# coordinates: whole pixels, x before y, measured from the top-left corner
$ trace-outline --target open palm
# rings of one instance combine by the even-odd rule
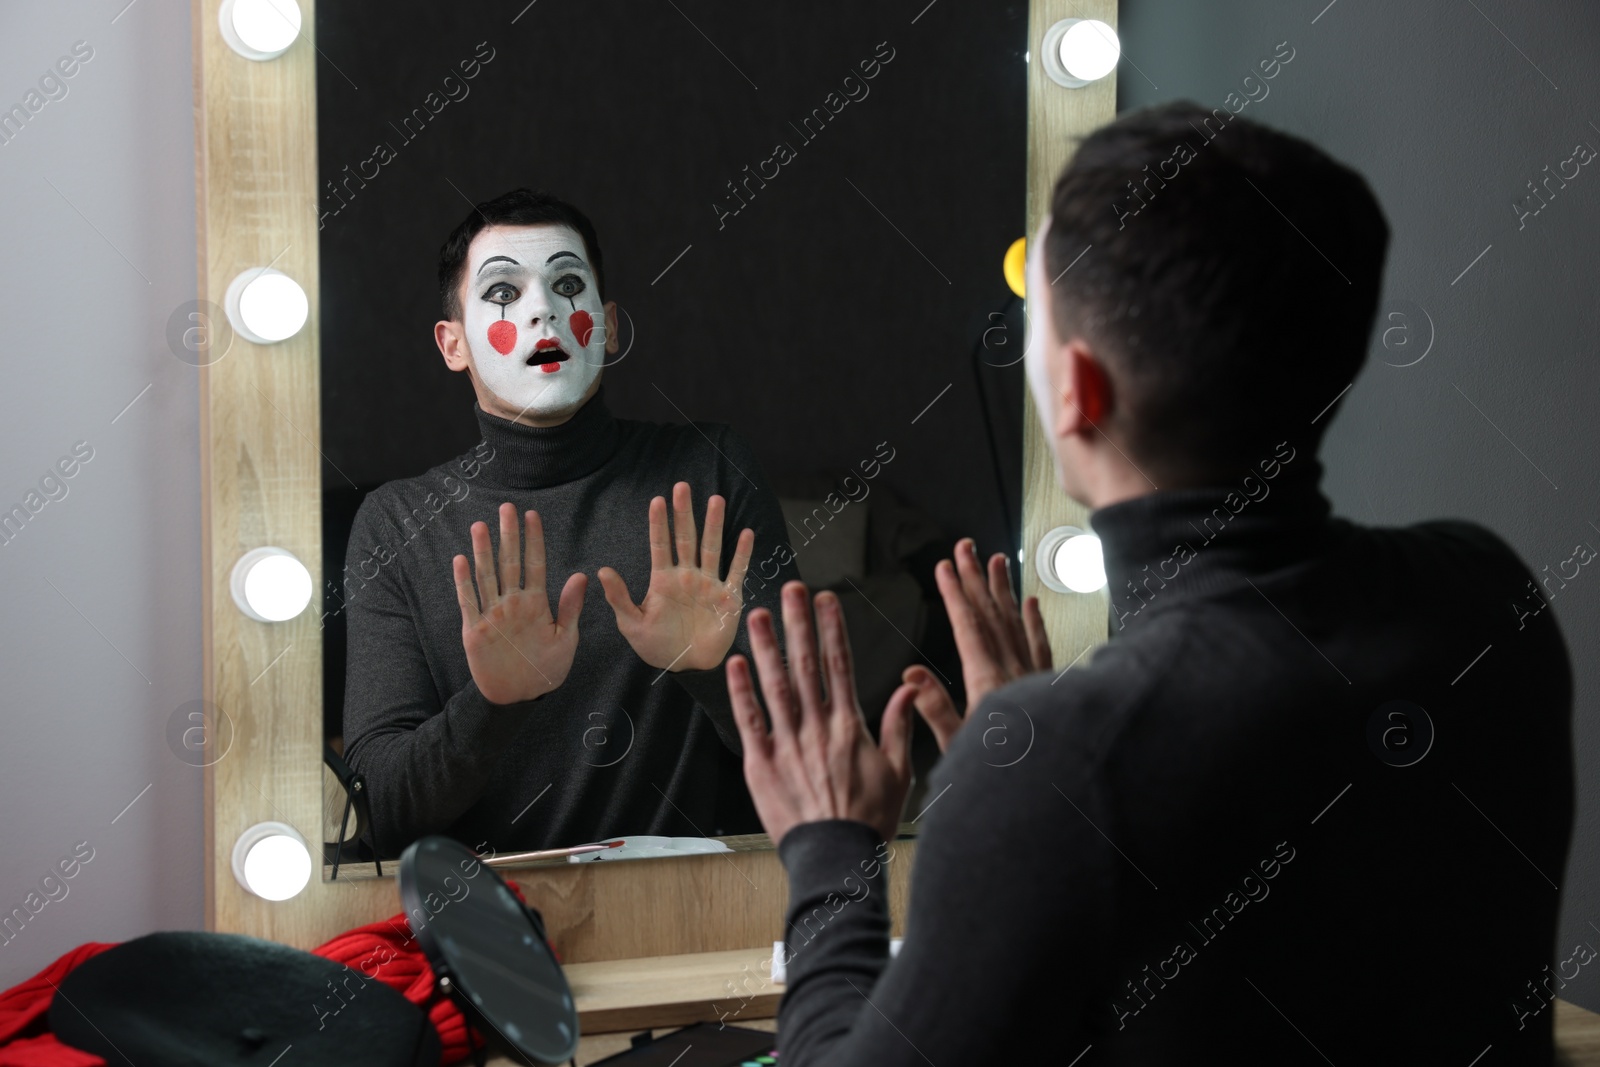
[[[539,515],[530,509],[525,516],[525,548],[521,547],[515,507],[509,501],[500,507],[499,567],[495,566],[487,525],[480,521],[470,527],[477,586],[475,591],[466,556],[458,555],[453,558],[453,574],[462,615],[462,639],[471,674],[481,694],[492,704],[510,704],[534,699],[557,688],[566,678],[576,654],[578,623],[588,579],[582,572],[570,576],[561,593],[557,617],[552,617],[546,585],[545,545]]]
[[[718,578],[726,501],[718,494],[708,500],[703,538],[697,537],[689,483],[677,482],[673,490],[673,534],[669,537],[666,499],[654,497],[649,506],[650,584],[641,604],[634,604],[621,574],[607,566],[598,575],[620,631],[642,660],[653,667],[672,670],[709,669],[721,664],[733,642],[743,604],[742,585],[753,550],[754,531],[742,529],[726,580]]]

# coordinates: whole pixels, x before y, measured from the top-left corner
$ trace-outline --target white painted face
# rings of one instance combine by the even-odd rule
[[[488,227],[475,237],[469,249],[463,307],[465,333],[476,370],[484,385],[507,405],[522,412],[545,416],[565,414],[577,408],[604,365],[606,354],[605,311],[581,235],[560,223],[521,227]]]

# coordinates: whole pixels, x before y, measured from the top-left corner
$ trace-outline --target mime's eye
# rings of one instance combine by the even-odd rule
[[[553,284],[552,288],[554,292],[561,296],[571,298],[582,293],[586,287],[584,281],[576,275],[568,274],[556,280]]]
[[[516,288],[508,283],[501,282],[494,285],[484,293],[483,300],[502,305],[506,305],[518,299],[521,294]]]

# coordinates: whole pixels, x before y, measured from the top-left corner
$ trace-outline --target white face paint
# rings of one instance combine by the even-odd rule
[[[463,303],[465,334],[479,378],[504,404],[520,412],[544,416],[567,414],[578,407],[605,363],[606,352],[605,311],[581,235],[561,223],[523,227],[490,227],[476,235],[469,249]]]

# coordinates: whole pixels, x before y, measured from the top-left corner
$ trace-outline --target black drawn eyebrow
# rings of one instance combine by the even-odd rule
[[[510,257],[504,256],[494,256],[488,258],[480,265],[480,269],[477,273],[481,275],[486,267],[491,263],[502,261],[514,264],[520,266],[518,262]]]
[[[582,262],[581,257],[569,251],[559,251],[547,259],[547,265],[562,257],[570,257],[578,260]]]

